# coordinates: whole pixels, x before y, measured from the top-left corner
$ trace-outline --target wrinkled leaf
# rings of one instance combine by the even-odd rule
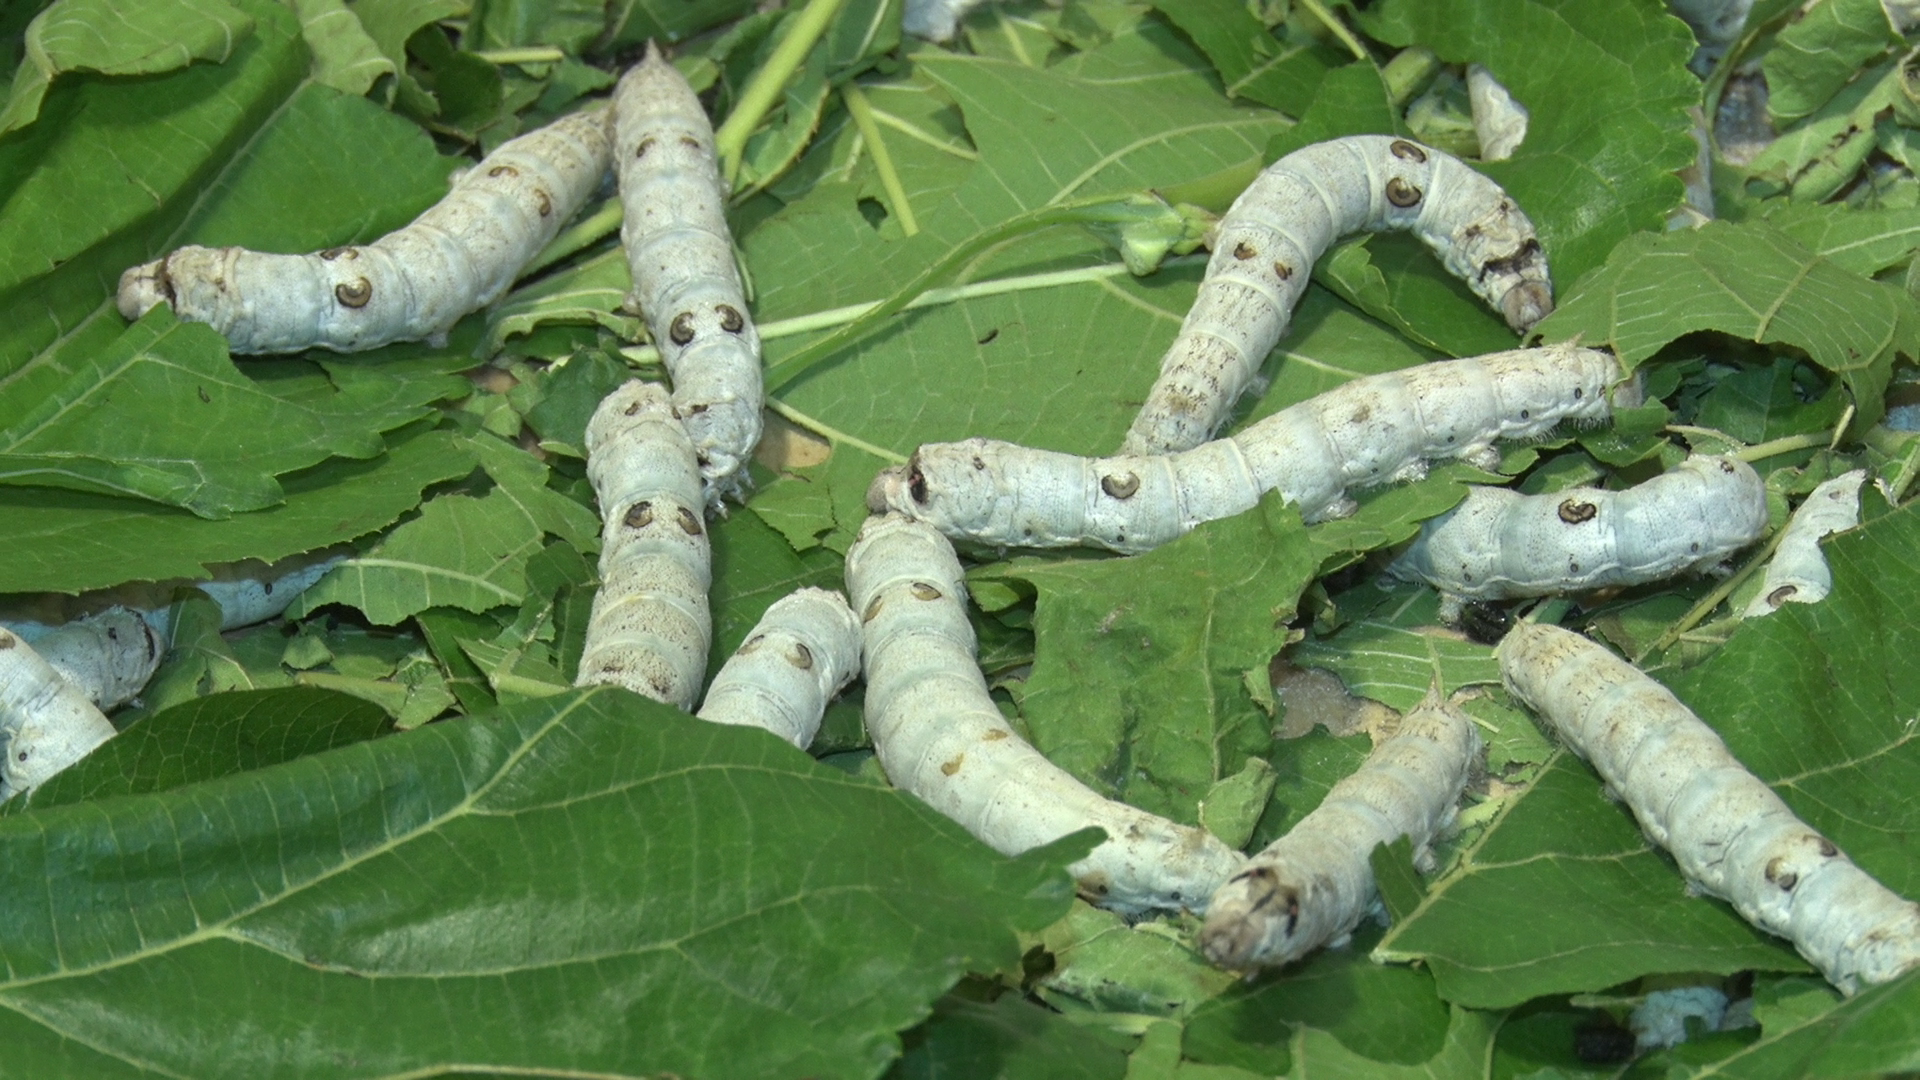
[[[221,0],[60,0],[29,23],[26,32],[26,61],[17,69],[4,107],[0,107],[0,134],[30,124],[37,116],[47,88],[59,74],[76,71],[92,71],[107,75],[139,75],[168,71],[198,60],[225,61],[253,26],[248,15]]]

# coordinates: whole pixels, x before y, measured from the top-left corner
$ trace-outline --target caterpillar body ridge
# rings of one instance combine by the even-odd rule
[[[859,673],[861,653],[860,622],[840,593],[817,588],[803,588],[773,603],[738,649],[716,675],[696,716],[709,722],[765,728],[801,749],[807,749],[818,731],[827,704]]]
[[[1854,470],[1818,484],[1792,516],[1766,570],[1761,588],[1742,614],[1747,618],[1770,614],[1788,602],[1815,603],[1825,598],[1832,588],[1832,575],[1819,543],[1823,536],[1853,528],[1859,523],[1861,486],[1865,477],[1865,470]]]
[[[1503,639],[1496,652],[1505,685],[1594,767],[1614,794],[1628,805],[1650,841],[1670,851],[1689,884],[1700,891],[1724,899],[1751,924],[1785,938],[1836,987],[1847,995],[1920,967],[1920,906],[1892,892],[1854,864],[1832,842],[1800,820],[1776,793],[1735,759],[1719,736],[1661,685],[1586,637],[1560,628],[1522,622]]]
[[[1245,512],[1276,489],[1311,522],[1346,516],[1356,508],[1348,490],[1421,476],[1431,459],[1460,458],[1489,469],[1499,464],[1496,440],[1537,438],[1564,421],[1595,424],[1610,417],[1609,389],[1624,378],[1611,353],[1566,344],[1432,363],[1360,378],[1274,414],[1231,437],[1173,454],[1086,458],[983,439],[920,446],[906,465],[881,471],[868,492],[869,510],[889,510],[932,523],[948,537],[999,547],[1095,546],[1125,553],[1146,551],[1177,538],[1201,523]],[[1627,383],[1612,394],[1619,405],[1638,403],[1638,384]]]
[[[964,576],[950,544],[930,526],[895,515],[869,518],[847,556],[847,584],[863,626],[866,719],[882,769],[894,784],[920,798],[1000,853],[1017,854],[1093,825],[1105,830],[1108,839],[1069,869],[1091,901],[1124,912],[1183,908],[1201,910],[1215,890],[1238,868],[1244,858],[1208,833],[1102,797],[1052,763],[1017,735],[995,705],[976,661],[974,634],[965,610]]]
[[[1398,730],[1375,749],[1358,771],[1336,784],[1317,807],[1282,837],[1257,854],[1212,897],[1200,936],[1200,948],[1215,964],[1234,969],[1284,965],[1322,946],[1342,942],[1378,901],[1370,857],[1375,847],[1407,835],[1422,854],[1436,834],[1451,821],[1482,744],[1471,718],[1442,701],[1430,699],[1401,720]]]
[[[689,710],[699,695],[712,633],[708,594],[711,581],[711,551],[702,513],[703,497],[692,445],[674,412],[667,392],[657,385],[633,379],[602,399],[586,430],[587,471],[604,519],[598,572],[602,583],[593,601],[575,685],[611,684]]]
[[[1124,454],[1159,454],[1189,449],[1210,439],[1281,336],[1320,256],[1342,235],[1359,231],[1410,230],[1518,331],[1525,332],[1553,309],[1547,264],[1533,227],[1519,207],[1496,184],[1450,155],[1400,138],[1359,134],[1308,146],[1280,158],[1253,182],[1216,225],[1212,255],[1198,295],[1162,362],[1161,372],[1121,447]]]
[[[711,123],[686,79],[650,44],[645,59],[625,74],[616,89],[611,110],[620,193],[625,210],[621,236],[633,283],[628,306],[642,314],[672,380],[674,410],[685,424],[697,454],[710,506],[742,489],[747,464],[762,431],[763,385],[760,338],[748,310],[725,215],[727,188],[720,174]]]
[[[282,353],[317,347],[348,353],[400,341],[439,339],[463,316],[495,300],[599,185],[611,159],[604,112],[574,114],[505,143],[456,180],[447,196],[408,225],[365,246],[344,246],[304,255],[267,254],[239,248],[182,247],[162,258],[127,270],[120,279],[117,303],[122,315],[134,320],[164,302],[182,319],[209,324],[224,336],[235,354]]]
[[[1478,486],[1456,508],[1426,523],[1417,539],[1389,569],[1396,577],[1433,584],[1444,596],[1443,618],[1458,612],[1462,600],[1496,600],[1570,593],[1656,581],[1717,562],[1760,537],[1768,523],[1766,484],[1749,465],[1730,457],[1694,455],[1664,474],[1621,492],[1582,488],[1529,496],[1502,487]]]

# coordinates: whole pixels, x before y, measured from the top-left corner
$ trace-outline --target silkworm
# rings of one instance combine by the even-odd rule
[[[1129,913],[1153,909],[1203,909],[1208,897],[1238,868],[1243,858],[1207,833],[1102,797],[1047,760],[1014,732],[989,695],[975,655],[976,638],[966,614],[963,574],[949,542],[925,523],[891,515],[868,519],[848,554],[846,573],[851,599],[863,622],[866,720],[881,767],[892,782],[923,800],[999,852],[1014,855],[1090,826],[1104,828],[1108,839],[1070,868],[1083,894],[1095,903]]]
[[[239,248],[183,247],[158,260],[128,269],[119,282],[118,307],[126,318],[135,320],[160,303],[169,303],[180,318],[208,324],[227,338],[231,352],[242,354],[292,352],[315,347],[348,353],[399,341],[440,340],[459,318],[495,300],[601,182],[611,159],[604,114],[582,112],[507,142],[457,179],[446,197],[406,226],[364,246],[341,246],[306,255],[267,254]]]
[[[1217,224],[1212,254],[1200,292],[1162,362],[1160,374],[1123,444],[1122,454],[1159,454],[1189,449],[1210,439],[1283,333],[1317,260],[1338,237],[1359,230],[1409,229],[1476,293],[1495,307],[1521,333],[1552,311],[1552,291],[1545,258],[1531,223],[1504,190],[1450,155],[1403,139],[1358,134],[1311,145],[1280,158],[1254,181]]]
[[[0,732],[6,736],[4,761],[0,761],[0,800],[35,787],[75,763],[116,734],[116,730],[82,688],[65,677],[16,634],[0,628]]]
[[[1860,491],[1865,475],[1864,470],[1854,470],[1819,484],[1792,516],[1768,566],[1760,590],[1742,614],[1748,618],[1770,614],[1787,602],[1817,603],[1831,591],[1832,575],[1819,544],[1821,537],[1855,527],[1859,523]]]
[[[901,28],[903,32],[925,40],[943,43],[949,41],[955,36],[960,22],[975,8],[980,6],[985,0],[906,0],[902,14]]]
[[[718,169],[712,126],[688,82],[650,43],[646,58],[622,77],[611,105],[620,192],[625,211],[621,235],[633,282],[628,305],[643,314],[672,381],[674,413],[682,419],[695,448],[711,506],[742,488],[745,466],[761,436],[763,397],[760,338],[749,314],[725,216],[727,188]]]
[[[142,690],[165,654],[166,642],[141,613],[122,606],[115,606],[58,627],[32,643],[34,650],[46,663],[103,711],[132,699]]]
[[[662,387],[633,379],[603,399],[586,427],[587,473],[601,508],[603,525],[599,563],[600,586],[592,605],[576,685],[612,684],[687,710],[699,696],[712,630],[707,591],[711,583],[711,552],[702,514],[701,484],[692,446]]]
[[[1496,648],[1504,682],[1594,768],[1632,812],[1651,842],[1669,850],[1691,886],[1727,901],[1750,923],[1786,939],[1832,983],[1847,994],[1920,966],[1920,906],[1896,895],[1856,866],[1832,842],[1798,819],[1772,789],[1737,762],[1718,735],[1659,684],[1587,638],[1555,627],[1521,623]]]
[[[804,750],[813,741],[827,705],[860,671],[861,624],[839,592],[805,587],[773,603],[736,652],[715,676],[697,716],[712,723],[762,727]]]
[[[1662,580],[1694,568],[1712,565],[1761,536],[1768,523],[1765,483],[1750,466],[1734,458],[1696,455],[1659,476],[1621,492],[1582,488],[1529,496],[1501,487],[1475,487],[1458,507],[1428,522],[1409,548],[1389,569],[1401,579],[1423,581],[1441,590],[1456,611],[1460,599],[1491,600],[1562,594]]]
[[[1490,469],[1499,463],[1495,440],[1538,437],[1565,421],[1595,424],[1611,416],[1607,390],[1624,376],[1612,354],[1569,344],[1429,364],[1361,378],[1281,411],[1237,434],[1178,454],[1091,459],[982,439],[920,446],[906,465],[881,472],[867,494],[870,510],[888,509],[932,523],[946,535],[994,546],[1049,547],[1089,545],[1126,553],[1149,550],[1183,535],[1200,523],[1247,511],[1268,491],[1278,490],[1309,522],[1341,517],[1355,510],[1347,489],[1423,476],[1430,458],[1461,458]],[[1628,384],[1614,394],[1620,404],[1638,402],[1638,387]]]
[[[1255,856],[1213,896],[1199,939],[1202,951],[1215,963],[1235,969],[1286,964],[1324,945],[1344,940],[1378,900],[1369,857],[1376,846],[1409,836],[1425,861],[1428,843],[1452,818],[1482,743],[1472,720],[1461,711],[1432,698],[1405,717],[1396,732],[1377,747],[1358,771],[1336,784],[1316,808],[1279,839]]]

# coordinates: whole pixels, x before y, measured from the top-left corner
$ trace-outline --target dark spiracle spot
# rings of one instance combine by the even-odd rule
[[[694,339],[693,316],[691,312],[683,312],[675,316],[669,327],[669,338],[675,345],[684,346],[690,343]]]
[[[1101,481],[1101,488],[1107,495],[1118,500],[1125,500],[1137,492],[1140,486],[1140,481],[1136,474],[1130,472],[1119,476],[1104,476]]]
[[[501,164],[490,168],[487,175],[492,178],[509,177],[509,178],[518,176],[518,170],[510,165]]]
[[[1397,139],[1390,144],[1390,152],[1397,158],[1418,163],[1424,163],[1429,159],[1426,151],[1418,145],[1410,141]]]
[[[1388,181],[1385,188],[1385,194],[1388,201],[1396,207],[1403,208],[1411,207],[1419,203],[1424,194],[1418,187],[1396,177]]]
[[[655,139],[650,137],[642,140],[636,147],[634,158],[637,160],[644,158],[648,152],[655,143]]]
[[[928,499],[928,495],[925,477],[915,462],[909,466],[908,479],[908,488],[910,496],[916,504],[925,505]]]
[[[1257,250],[1245,241],[1241,241],[1233,248],[1233,253],[1236,259],[1244,261],[1254,258],[1257,254]]]
[[[337,285],[334,291],[337,300],[342,306],[353,309],[362,308],[370,302],[373,290],[372,283],[363,277],[350,282]]]
[[[722,329],[729,333],[737,334],[741,332],[745,324],[744,315],[729,304],[721,304],[716,306],[716,312],[720,315]]]
[[[928,602],[941,599],[943,594],[938,588],[930,584],[922,582],[913,582],[909,589],[916,599]]]
[[[1597,516],[1598,509],[1597,504],[1570,498],[1559,503],[1558,512],[1559,519],[1568,524],[1579,524],[1591,521]]]
[[[651,524],[654,517],[650,501],[642,501],[634,504],[624,516],[624,524],[631,528],[643,528]]]
[[[677,509],[677,521],[684,532],[692,537],[702,535],[703,529],[699,516],[684,506]]]

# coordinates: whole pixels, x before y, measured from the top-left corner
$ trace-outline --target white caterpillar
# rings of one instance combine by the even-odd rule
[[[409,225],[363,247],[345,246],[305,255],[265,254],[238,248],[183,247],[158,260],[131,268],[121,276],[117,306],[128,319],[137,319],[158,304],[169,303],[181,318],[209,324],[227,338],[232,352],[242,354],[292,352],[315,347],[350,353],[394,342],[441,338],[458,319],[496,299],[602,181],[611,158],[604,113],[574,114],[507,142],[459,178],[448,195]]]
[[[645,316],[653,340],[672,379],[674,407],[695,447],[710,506],[741,489],[746,464],[761,436],[763,397],[760,338],[748,312],[725,215],[727,189],[718,169],[712,126],[688,82],[650,43],[646,58],[621,78],[612,105],[620,194],[626,211],[621,234],[633,281],[628,305]]]
[[[1397,732],[1378,746],[1359,770],[1334,786],[1316,809],[1250,861],[1213,896],[1200,937],[1201,950],[1216,964],[1235,969],[1288,963],[1323,945],[1344,940],[1376,903],[1376,886],[1369,860],[1375,847],[1405,836],[1412,838],[1419,859],[1430,861],[1427,844],[1452,818],[1482,743],[1470,717],[1433,698],[1406,716]]]
[[[33,788],[76,762],[116,734],[116,730],[81,687],[64,676],[16,634],[0,628],[0,732],[6,735],[5,759],[0,762],[0,800]]]
[[[1198,296],[1163,361],[1160,374],[1122,447],[1125,454],[1160,454],[1188,449],[1209,440],[1283,333],[1319,257],[1339,236],[1362,230],[1408,229],[1434,250],[1448,269],[1497,309],[1516,330],[1523,332],[1552,310],[1552,292],[1545,259],[1531,223],[1502,189],[1452,156],[1402,139],[1358,134],[1309,146],[1282,157],[1253,182],[1216,226],[1213,252]]]
[[[587,426],[588,475],[602,511],[603,527],[599,565],[600,587],[594,599],[575,685],[612,684],[688,710],[699,696],[712,630],[708,593],[711,580],[711,552],[701,513],[702,495],[693,448],[662,387],[633,379],[603,399]]]
[[[1891,892],[1852,863],[1835,845],[1798,819],[1773,790],[1738,763],[1717,734],[1659,684],[1587,638],[1555,627],[1520,623],[1500,643],[1496,653],[1507,688],[1547,721],[1631,809],[1651,841],[1669,850],[1691,886],[1728,901],[1749,923],[1789,939],[1803,956],[1846,994],[1920,966],[1920,906]]]
[[[1499,463],[1495,440],[1538,437],[1565,420],[1591,424],[1609,418],[1608,388],[1624,377],[1612,354],[1568,344],[1441,362],[1360,378],[1272,415],[1234,436],[1171,455],[1091,459],[982,439],[920,446],[906,465],[879,474],[867,494],[870,510],[888,509],[930,522],[948,536],[996,546],[1048,547],[1091,545],[1126,553],[1145,551],[1183,535],[1198,524],[1247,511],[1268,491],[1278,490],[1311,521],[1341,517],[1354,511],[1347,489],[1424,475],[1428,459],[1458,457],[1490,469]],[[1637,388],[1629,384],[1615,393],[1620,404],[1637,402]]]
[[[163,636],[141,613],[122,606],[116,606],[67,623],[32,641],[35,652],[101,710],[110,709],[137,696],[157,668],[167,649]]]
[[[1454,509],[1430,522],[1389,571],[1404,580],[1424,581],[1440,590],[1455,613],[1462,599],[1491,600],[1562,594],[1655,581],[1716,562],[1758,538],[1768,525],[1766,485],[1750,466],[1734,458],[1696,455],[1661,475],[1622,492],[1586,488],[1529,496],[1501,487],[1477,487]]]
[[[1244,859],[1206,832],[1103,798],[1051,763],[1013,731],[991,698],[975,658],[975,636],[966,614],[963,574],[949,543],[926,524],[891,515],[868,519],[847,557],[847,581],[853,603],[863,620],[866,720],[880,764],[893,783],[922,799],[997,851],[1015,855],[1089,826],[1101,826],[1109,838],[1071,869],[1084,895],[1105,906],[1129,913],[1159,908],[1198,910]]]
[[[1787,602],[1817,603],[1831,591],[1832,575],[1819,544],[1821,537],[1855,527],[1859,522],[1861,486],[1865,476],[1864,470],[1854,470],[1819,484],[1791,518],[1765,574],[1761,588],[1742,615],[1751,618],[1772,613]]]
[[[715,677],[698,712],[698,718],[715,723],[762,727],[804,750],[814,740],[827,704],[859,673],[861,650],[860,622],[839,592],[805,587],[772,604],[744,642]]]
[[[901,25],[903,32],[925,40],[942,43],[949,41],[955,36],[959,23],[975,8],[980,6],[985,0],[905,0]]]

